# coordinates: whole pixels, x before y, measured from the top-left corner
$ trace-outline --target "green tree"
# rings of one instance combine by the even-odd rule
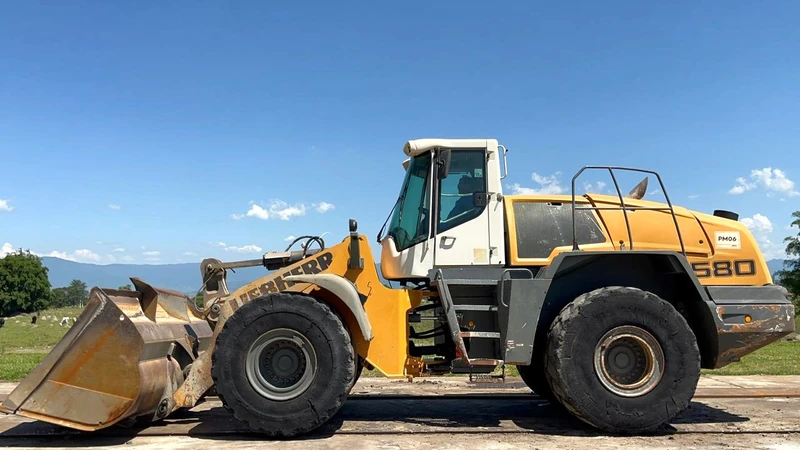
[[[66,289],[67,306],[78,307],[83,307],[88,297],[88,291],[86,283],[77,279],[73,279],[70,284]]]
[[[51,285],[48,278],[48,269],[42,265],[41,259],[28,251],[21,250],[9,254],[0,260],[0,315],[7,315],[17,312],[29,313],[39,311],[47,308],[51,305],[52,299]]]
[[[793,301],[796,307],[796,314],[800,314],[800,230],[797,235],[786,237],[784,241],[787,243],[786,252],[790,259],[784,261],[784,269],[776,272],[780,284],[787,288],[788,291],[793,294]],[[800,211],[796,211],[791,215],[794,219],[790,226],[800,228]]]
[[[204,301],[203,294],[204,293],[200,292],[195,295],[194,299],[193,299],[198,308],[202,310],[204,309]]]
[[[132,289],[132,288],[131,284],[127,284],[122,286],[121,286],[117,289],[122,290],[126,290],[131,291]]]
[[[58,308],[70,306],[69,305],[67,294],[67,287],[60,287],[53,289],[52,293],[53,295],[52,306]]]

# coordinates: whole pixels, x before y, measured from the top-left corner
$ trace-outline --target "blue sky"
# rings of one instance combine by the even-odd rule
[[[165,263],[199,261],[201,257],[252,258],[269,249],[284,249],[286,236],[323,233],[330,244],[346,236],[348,218],[357,218],[362,232],[374,237],[396,198],[402,177],[402,147],[406,140],[423,137],[495,137],[510,149],[506,192],[569,192],[569,177],[584,164],[624,164],[659,170],[675,203],[700,211],[735,210],[756,231],[768,256],[781,256],[791,212],[800,208],[800,60],[796,56],[800,41],[800,4],[791,1],[751,2],[576,2],[556,5],[533,2],[407,2],[391,7],[370,2],[23,2],[0,4],[0,245],[89,262]]]

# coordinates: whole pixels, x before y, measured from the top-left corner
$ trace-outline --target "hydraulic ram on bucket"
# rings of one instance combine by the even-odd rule
[[[171,410],[172,394],[182,384],[188,367],[209,345],[213,330],[188,297],[180,293],[156,288],[136,278],[131,278],[136,290],[132,291],[92,288],[87,305],[71,329],[45,358],[0,405],[0,411],[91,432],[129,419],[144,418],[155,421]]]

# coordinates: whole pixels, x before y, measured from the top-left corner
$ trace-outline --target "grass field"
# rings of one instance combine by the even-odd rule
[[[78,317],[80,308],[62,308],[41,312],[36,325],[30,324],[30,316],[24,316],[7,318],[4,328],[0,328],[0,381],[17,381],[25,377],[46,355],[64,335],[68,328],[59,326],[60,317]],[[800,341],[781,341],[760,349],[745,357],[741,361],[715,371],[704,370],[703,374],[724,375],[800,375]],[[510,366],[506,368],[506,376],[518,376],[515,366]],[[377,371],[364,371],[363,377],[380,376]],[[798,330],[800,328],[800,317],[796,321]]]
[[[40,312],[37,324],[31,325],[31,316],[22,316],[6,318],[5,326],[0,329],[0,380],[7,381],[17,381],[23,378],[37,365],[64,335],[69,327],[58,325],[62,317],[76,317],[80,314],[81,308],[59,308]]]

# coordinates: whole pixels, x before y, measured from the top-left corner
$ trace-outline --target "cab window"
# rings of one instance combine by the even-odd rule
[[[431,154],[427,153],[416,157],[411,160],[398,201],[391,220],[388,234],[394,238],[398,252],[424,241],[428,238],[428,214],[430,190],[429,176],[431,165]]]
[[[484,150],[454,150],[451,154],[451,160],[449,172],[446,178],[439,181],[439,220],[437,232],[441,233],[476,218],[481,215],[486,206],[476,206],[473,197],[476,192],[483,193],[487,192],[485,172],[486,164]]]

